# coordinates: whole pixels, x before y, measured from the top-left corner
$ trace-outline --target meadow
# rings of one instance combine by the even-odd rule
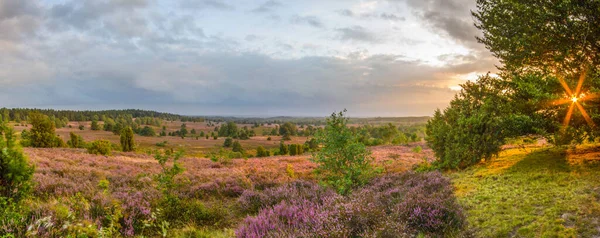
[[[527,137],[511,139],[497,157],[460,171],[449,170],[443,173],[415,173],[436,159],[433,151],[422,141],[393,145],[370,146],[369,151],[381,175],[365,186],[344,197],[319,184],[314,172],[317,165],[311,159],[315,152],[306,152],[299,155],[274,155],[267,157],[254,157],[258,145],[278,152],[282,137],[257,135],[240,141],[248,156],[217,161],[208,157],[211,151],[222,149],[225,138],[162,136],[151,137],[135,135],[136,150],[132,152],[113,151],[110,156],[89,154],[86,149],[68,148],[24,148],[23,152],[35,167],[32,196],[24,202],[27,207],[21,222],[27,224],[17,231],[15,224],[4,223],[0,228],[17,236],[38,237],[72,236],[81,237],[246,237],[311,236],[350,237],[411,237],[416,235],[430,237],[444,236],[461,237],[590,237],[598,235],[600,227],[599,178],[600,153],[596,144],[587,144],[576,147],[553,147],[543,139]],[[185,154],[178,162],[184,170],[174,178],[172,192],[178,200],[166,203],[157,176],[165,171],[153,153],[172,150],[185,150]],[[70,122],[55,132],[60,137],[67,138],[71,132],[81,136],[84,141],[106,139],[118,145],[120,136],[108,131],[89,129],[91,122]],[[210,134],[220,125],[207,122],[186,122],[187,128]],[[286,144],[302,144],[312,137],[292,136]],[[174,121],[163,124],[168,131],[177,131],[183,122]],[[252,127],[260,133],[274,129],[275,124]],[[17,131],[30,130],[32,125],[12,123]],[[292,221],[300,219],[302,223],[281,223],[281,219]],[[166,140],[166,146],[156,145]],[[249,127],[255,124],[240,124]]]

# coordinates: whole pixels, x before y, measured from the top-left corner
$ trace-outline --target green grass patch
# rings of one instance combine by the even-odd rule
[[[572,152],[557,148],[527,150],[515,149],[505,151],[497,158],[464,171],[449,174],[456,188],[456,193],[460,202],[464,205],[467,212],[469,227],[478,237],[590,237],[599,235],[600,223],[600,206],[598,202],[600,198],[600,168],[596,162],[574,163],[569,159]]]

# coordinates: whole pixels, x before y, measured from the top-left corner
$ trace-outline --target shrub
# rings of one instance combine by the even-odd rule
[[[84,125],[79,125],[78,128],[80,130],[84,130],[85,129]]]
[[[17,145],[13,129],[8,127],[4,122],[0,122],[0,210],[3,210],[5,199],[12,200],[12,202],[18,202],[29,194],[32,185],[31,181],[34,171],[34,167],[28,164],[27,159]]]
[[[315,153],[312,159],[317,165],[315,172],[320,181],[325,184],[333,187],[342,194],[347,194],[353,188],[364,184],[370,180],[378,171],[373,167],[372,163],[373,159],[370,152],[365,145],[359,142],[357,136],[346,126],[348,119],[344,117],[345,110],[337,114],[333,113],[327,120],[327,124],[323,132],[318,132],[315,138],[319,144],[323,145],[322,149]]]
[[[291,202],[299,200],[307,200],[317,204],[323,204],[326,200],[340,197],[333,190],[318,185],[313,182],[310,182],[301,180],[297,180],[277,187],[267,189],[263,191],[245,190],[238,200],[241,210],[248,213],[257,213],[260,209],[271,207],[283,201]]]
[[[85,148],[86,146],[86,145],[82,137],[72,132],[70,132],[70,139],[67,143],[68,146],[72,148]]]
[[[267,141],[271,141],[273,139],[270,137],[271,136],[267,137]]]
[[[131,127],[127,127],[123,129],[120,134],[120,140],[121,148],[123,152],[129,152],[134,150],[135,149],[134,140],[134,133]]]
[[[43,148],[60,147],[64,142],[61,145],[59,137],[58,140],[55,131],[55,126],[53,122],[45,115],[38,113],[30,113],[28,118],[32,124],[32,128],[29,134],[30,144],[32,147]]]
[[[412,147],[412,151],[415,153],[421,153],[422,151],[422,147],[421,146],[417,146],[413,148]]]
[[[374,179],[363,187],[355,189],[353,193],[346,197],[342,197],[313,183],[298,181],[260,192],[249,190],[245,191],[239,199],[240,206],[244,211],[253,213],[259,211],[257,216],[246,218],[236,232],[237,237],[396,237],[461,237],[466,219],[454,196],[452,184],[438,172],[428,173],[408,172],[400,175],[388,175]]]
[[[244,150],[241,145],[239,141],[234,141],[232,145],[232,151],[234,152],[238,152],[243,153],[244,151]]]
[[[233,139],[229,137],[225,139],[223,146],[227,148],[227,147],[231,147],[233,143]]]
[[[289,153],[292,157],[293,156],[298,154],[298,146],[295,144],[290,144],[289,147]]]
[[[168,143],[168,141],[164,141],[160,142],[157,142],[155,145],[159,147],[166,147],[166,146]]]
[[[139,135],[144,136],[152,137],[156,136],[156,132],[155,131],[152,127],[147,126],[143,126],[145,127],[141,129],[143,130],[140,130]]]
[[[287,155],[289,151],[288,149],[289,149],[287,145],[285,145],[283,141],[280,142],[279,151],[279,155]]]
[[[100,130],[100,127],[97,120],[93,120],[91,123],[91,130],[98,131],[96,130]]]
[[[257,149],[257,155],[255,156],[260,157],[266,157],[270,156],[270,151],[266,150],[263,146],[258,146]]]
[[[112,145],[110,141],[106,140],[97,140],[92,142],[91,142],[87,149],[88,153],[93,154],[99,155],[103,155],[107,156],[111,154],[112,149]]]

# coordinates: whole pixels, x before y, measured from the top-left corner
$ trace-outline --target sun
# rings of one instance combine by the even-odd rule
[[[578,97],[574,96],[571,98],[571,100],[573,103],[577,103],[578,99]]]
[[[572,116],[575,108],[577,108],[580,112],[583,117],[590,126],[595,126],[593,122],[581,103],[588,100],[596,98],[600,95],[586,95],[586,93],[581,92],[582,87],[586,77],[586,71],[585,67],[581,74],[574,92],[573,92],[563,78],[558,77],[560,83],[563,87],[566,94],[564,99],[560,99],[554,102],[556,104],[565,104],[571,101],[571,104],[563,122],[563,131],[568,126]]]

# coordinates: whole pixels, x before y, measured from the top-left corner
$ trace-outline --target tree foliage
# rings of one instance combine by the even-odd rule
[[[0,122],[0,198],[11,200],[14,202],[18,202],[23,198],[29,194],[32,184],[31,180],[34,172],[34,167],[28,163],[27,159],[16,142],[16,137],[12,128],[11,128],[3,122]]]
[[[377,173],[377,169],[372,165],[373,159],[370,152],[365,145],[359,142],[357,137],[347,126],[348,119],[343,115],[347,110],[337,113],[332,113],[328,119],[324,131],[317,134],[315,138],[322,147],[318,152],[314,153],[312,159],[317,165],[315,173],[321,182],[326,185],[334,187],[339,193],[346,194],[356,187],[364,184]]]
[[[28,144],[32,146],[32,147],[43,148],[62,147],[64,143],[55,133],[55,127],[54,122],[50,120],[48,116],[38,113],[31,113],[28,118],[31,124],[32,124],[32,128],[29,134],[28,139],[30,140]]]
[[[476,20],[476,26],[483,31],[483,37],[478,38],[504,65],[505,70],[512,71],[542,70],[547,72],[558,73],[579,69],[582,64],[594,65],[597,69],[600,65],[600,27],[600,1],[565,1],[561,0],[545,1],[491,0],[477,0],[477,10],[472,14]]]
[[[135,150],[134,133],[131,127],[125,127],[121,132],[120,136],[120,140],[121,148],[123,152],[128,152],[133,151]]]

